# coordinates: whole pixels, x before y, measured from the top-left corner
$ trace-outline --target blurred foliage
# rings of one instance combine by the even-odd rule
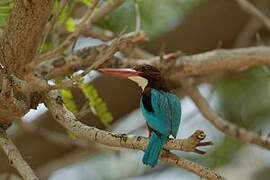
[[[269,112],[270,104],[270,72],[268,68],[265,67],[261,68],[256,68],[247,72],[239,74],[234,74],[222,80],[215,84],[216,89],[219,99],[219,106],[218,108],[225,118],[227,120],[242,127],[252,130],[258,133],[258,129],[259,129],[268,122],[268,118],[270,117],[270,110]],[[234,159],[235,155],[241,148],[243,144],[229,137],[225,137],[222,142],[215,146],[215,150],[211,153],[209,155],[207,159],[204,163],[211,167],[217,167],[225,165]],[[266,127],[263,131],[268,131]],[[262,132],[266,134],[270,132]]]
[[[259,179],[257,180],[269,180],[270,174],[270,166],[266,167],[260,169],[255,173],[252,175],[251,179],[255,180]]]
[[[92,1],[93,0],[78,0],[78,1],[83,3],[84,5],[89,6],[91,5]]]
[[[107,107],[106,103],[100,98],[97,92],[97,91],[92,85],[81,82],[80,81],[79,86],[80,88],[84,94],[87,99],[88,99],[89,107],[91,107],[93,113],[96,114],[104,125],[107,126],[113,121],[113,118]]]
[[[192,9],[206,0],[165,0],[167,1],[161,0],[138,0],[137,2],[139,6],[139,10],[141,21],[141,27],[144,32],[150,37],[154,37],[160,33],[165,32],[170,30],[181,22],[186,14]],[[128,1],[117,10],[104,20],[97,24],[102,27],[110,30],[117,33],[121,32],[123,29],[127,28],[127,31],[134,31],[135,29],[136,15],[134,7],[134,0],[126,0]]]
[[[215,150],[209,154],[206,160],[206,163],[208,167],[216,168],[221,166],[225,165],[235,158],[235,156],[234,155],[241,149],[242,145],[240,142],[230,137],[225,137],[221,143],[215,145]]]
[[[219,98],[219,109],[224,115],[226,119],[234,123],[247,128],[254,128],[259,127],[259,125],[267,120],[270,115],[269,106],[270,108],[270,100],[269,102],[270,94],[270,72],[268,68],[265,67],[261,68],[257,68],[247,72],[246,73],[236,74],[223,80],[216,84],[217,91]]]
[[[77,107],[75,103],[74,98],[70,90],[66,89],[61,89],[60,92],[63,99],[65,105],[67,109],[73,113],[76,113],[77,111]]]

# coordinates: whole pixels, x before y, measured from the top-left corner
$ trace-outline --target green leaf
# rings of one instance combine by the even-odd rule
[[[68,19],[69,18],[70,8],[69,6],[65,6],[63,10],[58,19],[58,20],[60,24],[64,24]],[[61,8],[60,4],[55,4],[54,10],[55,8],[55,13]]]
[[[75,103],[74,98],[70,90],[65,89],[61,89],[63,90],[60,90],[60,92],[64,102],[64,104],[68,110],[72,112],[73,113],[77,112],[77,107]]]
[[[10,14],[11,12],[11,8],[12,10],[13,4],[14,4],[12,0],[2,0],[4,1],[0,2],[0,29],[5,27],[7,18]]]
[[[79,83],[79,87],[82,91],[89,102],[89,106],[92,110],[93,113],[96,114],[104,125],[107,126],[113,121],[113,118],[111,114],[108,110],[108,108],[106,104],[98,94],[97,91],[92,85],[81,82]]]
[[[70,17],[70,19],[69,17],[66,23],[66,28],[68,32],[73,32],[75,29],[76,25],[74,19]]]
[[[80,0],[82,3],[88,6],[90,6],[92,2],[92,0]]]

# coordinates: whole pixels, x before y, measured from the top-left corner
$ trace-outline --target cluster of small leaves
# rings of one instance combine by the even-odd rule
[[[74,98],[70,90],[66,89],[61,89],[60,92],[63,99],[65,105],[67,109],[73,113],[76,113],[77,111],[77,107],[75,103]]]
[[[97,91],[92,85],[81,82],[79,84],[80,89],[81,89],[85,96],[88,100],[89,104],[89,107],[91,107],[94,114],[96,114],[100,119],[104,125],[108,126],[113,120],[113,118],[111,114],[108,110],[106,103],[100,98],[97,92]]]
[[[70,4],[69,6],[65,6],[65,7],[59,18],[59,23],[64,24],[65,29],[69,32],[73,32],[75,30],[76,26],[76,20],[71,16],[72,6],[73,8],[76,3],[83,5],[81,6],[85,6],[89,7],[91,5],[92,1],[93,0],[77,0],[73,2],[75,4]],[[58,9],[59,11],[61,4],[61,2],[57,2],[59,3],[55,5],[55,9]]]
[[[92,85],[81,82],[77,86],[81,89],[85,96],[88,102],[88,104],[94,114],[98,116],[101,122],[106,126],[108,126],[113,120],[113,118],[110,112],[109,112],[106,104],[98,94],[97,90],[92,86]],[[60,92],[64,102],[66,108],[75,114],[78,112],[78,109],[74,100],[74,96],[73,96],[71,91],[67,89],[61,89]]]
[[[1,1],[0,2],[0,32],[1,32],[3,28],[4,28],[6,24],[6,20],[7,18],[10,14],[11,10],[13,6],[13,0],[3,0]]]

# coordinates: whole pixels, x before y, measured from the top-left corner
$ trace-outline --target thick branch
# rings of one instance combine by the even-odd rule
[[[4,151],[8,158],[11,165],[14,166],[23,178],[23,179],[28,180],[36,180],[38,179],[31,168],[23,158],[20,153],[19,151],[13,143],[7,136],[7,135],[3,129],[1,127],[0,129],[0,145]]]
[[[76,120],[75,116],[63,106],[63,103],[61,97],[57,95],[57,92],[51,92],[48,96],[46,100],[46,104],[56,121],[57,121],[67,129],[71,132],[78,137],[87,139],[91,141],[110,146],[134,149],[143,150],[145,149],[148,143],[148,138],[137,136],[122,134],[117,134],[110,132],[100,130],[96,128],[87,126]],[[187,139],[181,140],[169,140],[167,144],[163,147],[172,150],[180,150],[190,152],[195,152],[199,151],[195,147],[200,146],[210,145],[210,142],[200,142],[205,138],[205,134],[201,131],[197,131],[191,136]],[[163,155],[162,159],[170,163],[184,168],[188,170],[198,174],[200,176],[210,179],[218,179],[216,174],[209,170],[190,162],[176,157],[169,153],[170,154]],[[192,166],[188,165],[191,164]]]
[[[230,71],[235,71],[237,72],[249,69],[250,68],[263,65],[270,66],[270,48],[268,47],[261,46],[257,47],[243,48],[227,50],[223,49],[215,50],[200,54],[183,56],[181,53],[177,53],[166,56],[163,57],[163,71],[168,73],[168,79],[175,82],[179,82],[180,79],[191,76],[201,76],[210,74],[223,72]],[[87,60],[93,55],[94,51],[89,51],[89,49],[83,49],[76,54],[69,57],[65,59],[61,59],[61,64],[56,68],[54,64],[58,65],[55,59],[46,65],[41,65],[38,67],[38,71],[42,72],[50,77],[67,74],[71,72],[66,70],[76,69],[89,66],[93,61]],[[136,64],[146,63],[158,66],[160,65],[160,57],[155,57],[148,59],[128,59],[127,61],[123,61],[123,65],[121,66],[126,66],[130,67]]]
[[[246,129],[233,124],[223,119],[214,112],[208,104],[204,97],[201,95],[197,88],[194,87],[193,84],[192,80],[188,80],[186,87],[187,92],[190,96],[204,117],[210,121],[215,127],[227,135],[231,136],[232,137],[245,143],[251,143],[263,147],[267,149],[270,149],[270,138],[268,137],[263,137],[258,134],[257,134]]]
[[[42,36],[42,33],[53,6],[54,0],[40,0],[28,1],[18,0],[16,1],[7,25],[3,34],[0,41],[0,63],[4,66],[11,72],[21,74],[22,67],[33,59],[35,55]]]
[[[270,47],[258,46],[260,47],[243,48],[227,50],[223,49],[215,50],[204,53],[197,54],[195,55],[181,56],[176,60],[172,60],[168,62],[164,62],[166,66],[163,70],[169,73],[169,79],[176,82],[187,77],[192,76],[201,76],[210,74],[223,72],[230,71],[235,71],[239,72],[253,67],[264,65],[270,65]],[[146,60],[141,60],[127,61],[127,66],[131,66],[135,64],[142,63],[146,63],[156,65],[160,65],[160,57],[150,59]]]

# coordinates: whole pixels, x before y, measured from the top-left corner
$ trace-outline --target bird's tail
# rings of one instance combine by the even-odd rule
[[[143,162],[145,165],[149,165],[149,166],[153,167],[157,164],[159,156],[164,145],[167,141],[169,139],[165,136],[159,136],[154,132],[153,132],[150,139],[149,143],[145,151],[145,153],[143,157]]]

